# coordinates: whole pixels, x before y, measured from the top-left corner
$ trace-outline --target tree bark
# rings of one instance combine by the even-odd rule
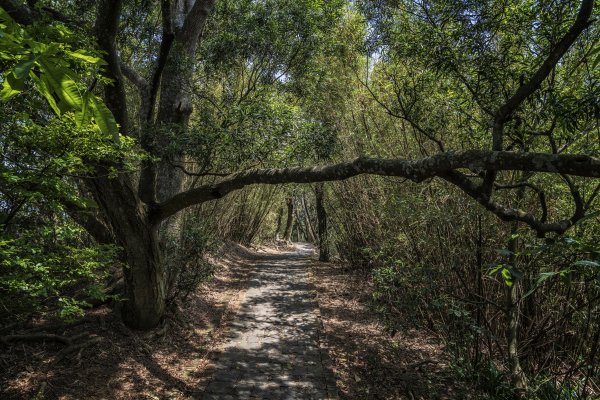
[[[527,224],[541,236],[549,232],[562,234],[585,215],[578,208],[572,218],[548,223],[522,210],[503,206],[492,200],[473,179],[455,170],[459,169],[509,171],[521,171],[559,173],[585,177],[600,177],[600,159],[582,155],[555,154],[480,150],[469,150],[460,152],[445,152],[418,160],[390,159],[379,159],[360,157],[354,160],[333,165],[309,167],[296,167],[280,169],[255,169],[237,173],[217,183],[205,185],[180,193],[153,208],[150,217],[153,223],[157,223],[187,207],[222,197],[233,191],[255,184],[307,183],[343,180],[362,174],[403,177],[418,182],[438,176],[457,186],[501,219],[507,221],[519,221]]]
[[[127,263],[123,270],[125,285],[123,319],[128,326],[135,329],[148,329],[157,325],[163,317],[165,309],[165,276],[157,237],[156,226],[151,225],[147,217],[147,208],[139,199],[127,174],[122,174],[115,178],[108,178],[108,168],[103,173],[99,173],[97,178],[90,179],[88,185],[100,209],[110,222],[117,244],[123,248],[123,260]]]
[[[304,217],[306,236],[307,241],[311,243],[316,243],[316,237],[310,218],[310,214],[309,212],[307,203],[305,193],[302,193],[301,201],[302,203],[304,213]]]
[[[284,240],[288,242],[290,241],[292,232],[293,219],[294,207],[293,198],[289,197],[286,202],[287,204],[287,214],[286,227],[284,233]]]
[[[160,95],[156,125],[159,129],[155,132],[157,148],[163,149],[170,145],[171,135],[187,129],[192,111],[191,93],[196,62],[195,57],[201,33],[209,14],[213,7],[215,0],[202,0],[184,1],[180,0],[173,3],[166,18],[170,18],[170,28],[174,37],[161,74]],[[159,203],[182,190],[185,178],[185,174],[180,170],[173,167],[173,163],[181,164],[186,159],[182,151],[171,155],[171,161],[165,158],[158,163],[157,172],[157,196]]]
[[[319,257],[319,261],[328,262],[330,257],[329,253],[329,249],[327,225],[327,215],[324,203],[324,183],[317,183],[315,186],[316,209],[318,225],[318,237]]]
[[[283,215],[283,209],[281,206],[278,210],[277,215],[277,223],[275,233],[275,239],[279,240],[279,234],[280,232]]]

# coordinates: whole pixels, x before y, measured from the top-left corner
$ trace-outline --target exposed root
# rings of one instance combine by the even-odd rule
[[[99,336],[95,336],[84,342],[76,344],[73,344],[63,349],[58,353],[54,362],[60,361],[70,354],[71,354],[77,351],[80,351],[90,346],[102,342],[103,338]]]
[[[80,340],[89,337],[89,333],[84,332],[69,337],[55,334],[38,333],[11,335],[0,337],[0,342],[6,345],[10,345],[14,343],[23,342],[58,342],[67,346],[60,350],[56,355],[54,362],[58,362],[68,355],[77,351],[81,351],[85,348],[98,343],[103,339],[99,336],[95,336],[88,340],[80,343],[75,343]]]
[[[12,342],[28,342],[43,341],[41,342],[49,341],[53,341],[60,342],[68,346],[72,344],[71,339],[64,336],[53,334],[47,334],[41,333],[39,334],[31,334],[15,335],[11,335],[0,337],[0,341],[6,345],[8,345]]]

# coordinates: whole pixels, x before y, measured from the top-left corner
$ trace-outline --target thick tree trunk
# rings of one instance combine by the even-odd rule
[[[163,317],[165,308],[165,279],[156,230],[149,222],[147,208],[139,199],[134,190],[130,177],[126,173],[114,178],[103,177],[91,179],[88,184],[101,210],[110,222],[117,244],[123,248],[123,258],[126,263],[123,270],[125,281],[123,320],[129,327],[136,329],[148,329],[157,325]],[[109,175],[100,173],[99,177]]]
[[[329,253],[329,249],[327,225],[327,214],[324,205],[324,183],[317,183],[315,187],[316,209],[318,225],[318,235],[319,257],[320,261],[328,262],[330,257]]]
[[[131,231],[126,250],[128,267],[124,269],[125,285],[125,296],[128,300],[123,309],[123,320],[130,327],[143,330],[155,327],[161,320],[164,314],[165,308],[166,290],[165,275],[156,233],[154,229],[147,224],[144,224]]]
[[[284,240],[286,241],[290,241],[292,232],[293,218],[294,206],[293,201],[293,197],[292,199],[291,197],[287,199],[287,216],[286,227],[284,233]]]

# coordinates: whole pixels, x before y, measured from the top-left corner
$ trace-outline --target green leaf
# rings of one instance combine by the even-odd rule
[[[513,254],[514,253],[507,249],[498,249],[497,252],[500,256],[507,257],[509,257],[513,255]]]
[[[27,77],[32,66],[35,61],[35,55],[31,54],[29,59],[21,62],[14,67],[14,71],[13,72],[16,78],[19,79],[24,79]]]
[[[577,222],[582,222],[586,220],[595,218],[596,217],[600,216],[600,211],[595,211],[597,212],[594,212],[587,214],[582,218]],[[600,55],[598,59],[600,60]]]
[[[532,289],[531,288],[528,292],[523,295],[523,299],[529,296],[535,292],[541,286],[544,281],[550,278],[561,274],[568,271],[554,271],[550,272],[546,272],[540,273]]]
[[[50,88],[46,82],[46,80],[38,78],[34,73],[31,77],[34,82],[35,86],[37,90],[46,100],[55,113],[56,113],[59,117],[62,113],[56,102],[56,101]]]
[[[511,267],[512,268],[509,268],[511,276],[513,281],[517,281],[522,279],[524,275],[525,274],[521,271],[515,268]]]
[[[572,264],[573,266],[584,267],[592,267],[596,268],[600,267],[600,263],[595,261],[589,260],[580,260],[578,261],[577,261]]]
[[[83,102],[81,111],[75,113],[76,117],[76,124],[78,128],[84,125],[89,121],[91,117],[90,110],[90,98],[94,96],[91,92],[86,92],[83,96]]]
[[[598,55],[594,60],[592,63],[591,68],[593,70],[595,70],[600,64],[600,55]]]
[[[76,59],[81,60],[90,64],[105,65],[106,63],[102,58],[93,56],[89,54],[84,50],[79,50],[72,52],[70,51],[65,53],[69,56]]]
[[[512,277],[510,270],[507,268],[503,268],[501,272],[503,279],[504,279],[507,286],[512,287],[513,284]]]
[[[50,61],[45,57],[39,57],[38,60],[42,74],[48,85],[67,106],[63,111],[78,111],[82,109],[83,101],[80,91],[75,81],[68,76],[70,71],[68,69],[58,66],[54,62]]]
[[[3,84],[2,90],[0,92],[0,100],[7,101],[24,90],[24,79],[18,79],[11,73],[7,74]]]
[[[95,121],[102,133],[112,135],[114,143],[118,143],[120,142],[118,126],[114,117],[110,110],[106,106],[100,99],[93,95],[90,95],[90,109]]]

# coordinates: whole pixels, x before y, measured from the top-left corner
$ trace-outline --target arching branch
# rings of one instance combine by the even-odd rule
[[[303,183],[344,180],[361,174],[368,174],[403,177],[418,182],[438,176],[454,184],[501,218],[511,220],[522,220],[541,234],[548,232],[563,233],[570,225],[560,223],[546,224],[534,218],[496,204],[474,183],[465,176],[454,171],[463,168],[468,169],[515,170],[566,174],[575,176],[600,178],[600,160],[586,155],[566,155],[537,153],[497,152],[482,150],[470,150],[461,152],[447,152],[417,160],[360,158],[350,161],[328,166],[300,167],[277,169],[254,169],[238,173],[217,183],[205,185],[181,193],[151,208],[150,219],[154,225],[187,207],[223,197],[231,192],[253,184],[270,184]]]
[[[534,191],[538,196],[540,206],[542,210],[542,214],[539,220],[543,223],[547,220],[548,211],[545,193],[542,189],[528,182],[524,181],[511,184],[499,184],[497,183],[494,185],[496,190],[524,188],[528,188]]]
[[[594,0],[583,0],[580,7],[578,14],[573,24],[568,31],[553,48],[550,53],[544,61],[531,77],[529,80],[525,81],[509,99],[499,109],[496,114],[496,120],[504,123],[509,116],[535,91],[539,88],[541,84],[583,31],[594,21],[590,20],[594,6]]]
[[[504,206],[495,201],[484,191],[479,186],[475,184],[464,175],[455,171],[451,171],[438,175],[443,179],[453,184],[459,188],[465,193],[474,199],[489,211],[493,213],[499,218],[504,221],[515,221],[524,223],[534,230],[541,237],[548,233],[553,232],[559,234],[563,233],[572,226],[584,216],[583,210],[576,205],[574,214],[571,218],[549,223],[545,223],[546,213],[545,209],[542,219],[538,219],[533,215],[522,210]]]

